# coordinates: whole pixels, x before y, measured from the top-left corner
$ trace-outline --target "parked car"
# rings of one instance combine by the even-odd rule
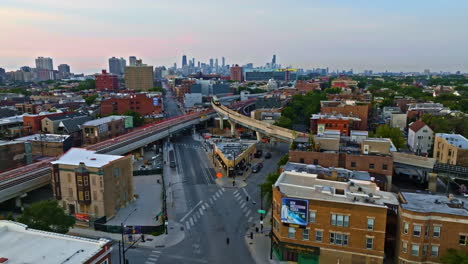
[[[265,159],[270,159],[272,155],[270,154],[272,153],[268,152],[265,154]]]
[[[175,161],[171,161],[170,164],[171,169],[172,168],[176,168],[176,164]]]
[[[261,158],[263,153],[263,151],[261,150],[257,150],[255,154],[254,155],[255,158]]]
[[[263,168],[264,164],[263,166],[263,163],[258,163],[257,165],[261,168]]]
[[[255,173],[259,172],[260,171],[262,167],[261,167],[257,164],[253,166],[252,167],[252,172]]]

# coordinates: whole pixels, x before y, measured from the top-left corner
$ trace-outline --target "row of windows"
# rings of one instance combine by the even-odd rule
[[[370,163],[368,164],[369,168],[370,169],[375,169],[375,165],[374,163]],[[388,169],[388,165],[386,164],[382,164],[382,170],[386,170]],[[352,168],[355,168],[357,166],[356,162],[352,161],[350,165],[351,165]]]
[[[347,234],[336,232],[330,232],[329,241],[330,245],[331,244],[342,246],[348,246],[349,238],[349,234]],[[367,249],[374,249],[374,237],[366,237],[364,247]],[[323,242],[323,230],[315,230],[315,235],[314,242]],[[288,227],[288,239],[295,239],[296,235],[297,229],[293,227]],[[310,240],[309,231],[308,229],[302,229],[302,240]],[[275,219],[274,222],[274,228],[279,232],[279,225]]]
[[[422,225],[416,224],[414,224],[413,227],[413,236],[420,237],[422,232]],[[431,236],[437,238],[439,238],[441,234],[441,227],[437,225],[434,225],[432,229],[432,233]],[[403,232],[404,234],[408,234],[409,232],[409,223],[405,222],[404,221],[403,228]],[[428,225],[426,225],[424,229],[424,236],[428,237],[430,232],[430,226]]]
[[[411,244],[411,253],[410,251],[411,256],[420,256],[420,245],[418,244]],[[439,254],[439,245],[431,245],[430,250],[430,256],[435,257],[437,257]],[[421,257],[422,256],[427,256],[428,254],[428,250],[429,246],[428,244],[424,244],[422,247]],[[403,253],[407,253],[408,248],[408,244],[406,241],[402,241],[402,251]]]

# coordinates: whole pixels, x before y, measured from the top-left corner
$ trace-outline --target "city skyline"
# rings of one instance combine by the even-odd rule
[[[195,3],[188,1],[160,1],[153,3],[139,0],[128,3],[124,1],[102,1],[98,3],[83,1],[78,4],[45,0],[40,2],[29,0],[5,0],[0,5],[1,28],[4,33],[0,38],[0,67],[15,71],[24,65],[33,66],[35,57],[53,57],[55,65],[68,64],[77,72],[91,74],[107,68],[108,58],[136,56],[153,66],[180,64],[182,55],[206,62],[211,58],[226,58],[227,64],[245,64],[250,62],[257,66],[271,61],[271,55],[276,53],[278,64],[307,68],[354,69],[357,73],[369,69],[376,71],[422,71],[427,68],[434,72],[445,71],[468,71],[468,64],[461,55],[468,44],[468,36],[460,34],[468,23],[463,11],[468,4],[461,1],[452,1],[453,5],[448,6],[436,1],[425,1],[380,3],[364,0],[352,4],[341,1],[316,1],[312,3],[296,0],[294,4],[278,2],[266,5],[265,1],[248,2],[240,1],[237,6],[229,9],[223,8],[228,4],[214,1],[203,1]],[[248,10],[241,7],[248,4]],[[93,5],[93,11],[86,8]],[[424,9],[419,8],[424,3]]]

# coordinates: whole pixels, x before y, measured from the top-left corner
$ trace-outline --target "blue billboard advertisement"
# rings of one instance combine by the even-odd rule
[[[282,222],[285,223],[301,225],[308,225],[308,200],[297,199],[291,198],[282,198],[281,219]]]
[[[153,97],[153,104],[154,106],[158,106],[159,102],[159,98],[157,97]]]

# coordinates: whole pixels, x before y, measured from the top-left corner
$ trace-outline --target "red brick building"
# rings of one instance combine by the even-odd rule
[[[161,114],[162,110],[162,102],[160,97],[156,96],[150,96],[141,92],[140,94],[131,94],[124,97],[117,97],[111,98],[106,100],[101,103],[101,115],[122,114],[130,110],[132,110],[139,113],[143,116],[150,115],[156,115]]]
[[[345,104],[341,102],[329,101],[321,101],[321,113],[328,114],[341,114],[347,116],[355,116],[361,118],[361,123],[357,129],[362,130],[368,130],[368,118],[370,109],[369,104],[362,103],[362,104],[357,103],[353,105],[349,104]]]
[[[320,83],[312,81],[304,81],[298,80],[296,83],[295,88],[301,93],[305,93],[317,90],[321,90],[320,85]]]
[[[241,82],[243,81],[243,68],[236,64],[235,66],[230,67],[230,80]]]
[[[356,128],[360,127],[360,123],[361,123],[359,118],[342,116],[324,115],[318,114],[314,114],[310,119],[310,131],[317,134],[323,134],[324,130],[339,130],[342,136],[349,136],[350,130]]]
[[[66,113],[50,113],[52,114],[41,115],[37,115],[23,116],[23,127],[25,134],[35,134],[41,131],[42,131],[42,122],[41,124],[42,119],[46,118],[47,117],[60,115],[64,115]]]
[[[117,75],[109,74],[108,74],[106,70],[102,70],[102,74],[96,75],[95,86],[97,90],[117,90],[119,86],[118,85],[118,79]]]

